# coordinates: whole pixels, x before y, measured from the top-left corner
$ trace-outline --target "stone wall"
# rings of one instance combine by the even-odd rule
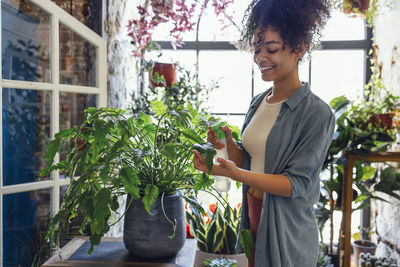
[[[108,106],[113,107],[124,108],[128,106],[133,94],[138,87],[136,68],[136,61],[131,55],[132,46],[131,44],[131,40],[127,35],[127,30],[128,20],[136,15],[136,7],[138,4],[139,0],[132,0],[128,1],[120,0],[107,0],[107,16],[105,26],[105,30],[108,40],[108,92]]]
[[[393,1],[393,6],[391,10],[383,8],[381,14],[377,19],[375,25],[375,41],[379,48],[378,60],[382,65],[382,75],[385,86],[396,95],[400,95],[400,1]],[[376,226],[376,234],[374,235],[375,241],[379,241],[376,253],[379,256],[390,256],[400,261],[400,201],[383,194],[379,196],[389,201],[389,203],[378,201],[372,203],[372,213],[371,223]],[[396,150],[399,150],[398,145]]]
[[[139,3],[139,0],[107,0],[107,15],[105,25],[105,30],[107,37],[108,53],[107,57],[108,69],[108,106],[116,108],[125,108],[129,107],[132,95],[138,87],[136,65],[136,61],[131,55],[132,46],[131,40],[127,35],[127,30],[128,20],[137,15],[137,11],[136,7]],[[122,237],[123,229],[123,219],[112,227],[106,236],[113,237]],[[113,220],[117,221],[124,211],[126,201],[126,197],[121,197],[119,200],[120,207],[117,214],[113,214]]]

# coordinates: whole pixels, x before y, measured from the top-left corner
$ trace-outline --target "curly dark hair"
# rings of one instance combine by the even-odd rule
[[[239,43],[239,47],[249,50],[253,47],[252,40],[257,28],[261,28],[262,30],[273,29],[279,33],[284,43],[284,47],[289,46],[293,52],[300,52],[305,48],[307,52],[319,45],[320,31],[330,16],[330,0],[253,0],[248,7],[243,18],[243,27]]]

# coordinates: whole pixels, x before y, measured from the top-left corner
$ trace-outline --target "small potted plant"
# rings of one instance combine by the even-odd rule
[[[83,218],[80,228],[80,233],[89,236],[91,245],[89,253],[93,250],[93,246],[99,244],[103,236],[115,222],[111,221],[111,214],[119,208],[118,197],[128,195],[128,199],[125,211],[117,220],[125,219],[124,242],[128,250],[138,256],[147,257],[166,257],[174,254],[182,247],[185,240],[185,216],[182,198],[196,210],[204,211],[192,195],[193,190],[197,191],[210,186],[213,181],[205,174],[199,174],[194,168],[192,162],[192,148],[194,143],[201,143],[207,132],[207,115],[199,113],[191,107],[184,108],[180,106],[169,108],[159,101],[152,101],[153,116],[143,113],[134,118],[123,110],[107,108],[90,108],[85,111],[85,119],[80,125],[57,133],[47,148],[46,155],[48,166],[41,175],[58,170],[71,180],[59,212],[51,219],[47,240],[53,240],[57,246],[65,224],[80,214]],[[143,231],[143,227],[151,227],[147,232],[157,234],[144,236],[140,231],[135,233],[135,228]],[[147,241],[134,242],[129,238],[138,234]],[[62,161],[55,163],[54,158],[57,153],[63,153]],[[144,244],[143,252],[147,250],[151,243],[150,253],[138,255]],[[158,246],[164,243],[168,248]],[[168,207],[169,201],[174,206]],[[139,215],[131,210],[138,210]]]
[[[374,256],[377,245],[373,242],[371,240],[363,239],[362,238],[363,234],[368,234],[369,237],[372,233],[370,226],[369,228],[359,227],[360,231],[353,234],[354,243],[353,241],[354,256],[356,265],[357,266],[359,266],[359,258],[360,253],[365,253],[363,254],[369,253],[369,254]]]

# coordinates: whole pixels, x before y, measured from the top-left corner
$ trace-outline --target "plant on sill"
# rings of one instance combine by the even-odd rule
[[[331,0],[332,5],[334,9],[340,10],[347,14],[351,16],[359,16],[365,19],[368,25],[373,26],[376,18],[381,12],[382,9],[392,9],[396,1],[392,0]]]
[[[202,113],[207,113],[208,109],[207,105],[207,100],[211,92],[219,87],[217,81],[207,85],[199,83],[198,77],[198,73],[194,73],[178,65],[178,72],[177,83],[172,85],[171,87],[160,90],[149,85],[148,90],[138,95],[133,98],[131,108],[133,113],[138,115],[142,112],[147,114],[151,114],[151,101],[158,100],[166,104],[169,108],[173,109],[178,106],[191,105],[194,109],[198,110]],[[163,83],[163,76],[154,75],[155,83]]]
[[[48,146],[46,152],[46,160],[49,166],[40,174],[43,175],[58,170],[71,179],[70,184],[59,211],[51,220],[46,240],[52,239],[58,246],[63,227],[80,213],[83,217],[79,232],[90,236],[91,247],[89,252],[93,251],[93,246],[99,244],[102,236],[106,233],[114,223],[111,217],[112,212],[116,212],[119,206],[117,198],[128,193],[134,199],[141,199],[147,212],[158,196],[164,193],[168,194],[178,191],[194,210],[204,211],[193,196],[193,192],[207,188],[214,182],[205,174],[199,174],[194,168],[192,162],[192,148],[193,144],[202,142],[206,135],[209,123],[208,119],[212,119],[190,107],[184,108],[179,106],[171,110],[158,100],[152,103],[153,116],[142,113],[136,118],[129,116],[124,110],[105,108],[90,108],[85,111],[85,119],[80,125],[57,133]],[[56,153],[65,154],[59,163],[53,161]],[[118,220],[124,217],[124,212]]]

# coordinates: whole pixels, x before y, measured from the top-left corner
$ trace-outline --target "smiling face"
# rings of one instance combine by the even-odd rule
[[[298,80],[298,62],[302,55],[302,53],[295,53],[291,51],[290,47],[286,46],[283,46],[284,43],[279,33],[271,29],[267,29],[263,31],[257,28],[253,42],[254,54],[254,61],[259,66],[263,81],[272,81],[275,83],[285,83],[288,81]]]

